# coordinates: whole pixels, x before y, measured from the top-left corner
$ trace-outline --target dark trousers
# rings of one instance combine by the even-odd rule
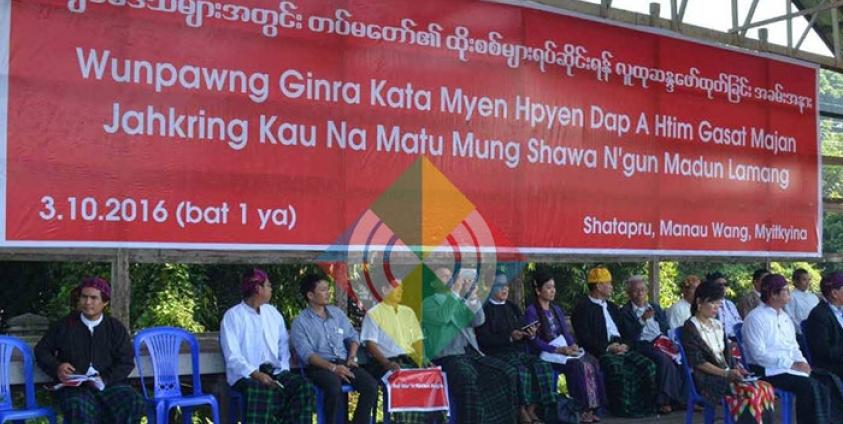
[[[343,381],[334,373],[328,370],[308,366],[305,370],[307,376],[324,394],[324,408],[326,415],[326,423],[336,423],[336,414],[341,408],[340,402],[344,401],[342,390]],[[350,383],[359,394],[357,405],[352,422],[354,424],[369,424],[372,416],[374,407],[377,397],[378,386],[374,378],[366,371],[361,368],[350,368],[355,377]]]
[[[667,355],[653,346],[652,342],[637,342],[634,346],[635,351],[642,354],[649,359],[656,365],[657,403],[659,405],[669,405],[672,403],[678,403],[682,401],[684,391],[682,377],[679,366]]]
[[[785,390],[795,394],[796,400],[796,415],[798,424],[825,424],[818,422],[818,416],[824,416],[819,414],[824,409],[823,405],[817,404],[822,394],[817,392],[822,390],[820,383],[809,377],[797,376],[789,374],[780,374],[775,376],[767,377],[761,379],[767,381],[776,388]]]
[[[108,423],[133,424],[140,423],[146,407],[143,397],[133,388],[126,384],[119,384],[107,387],[102,392],[88,386],[62,388],[56,394],[58,402],[65,424],[85,424]]]

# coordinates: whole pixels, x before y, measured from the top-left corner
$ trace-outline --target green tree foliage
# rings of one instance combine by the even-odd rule
[[[572,263],[558,264],[541,264],[531,263],[526,266],[524,278],[525,290],[525,301],[529,303],[534,302],[535,294],[532,288],[532,283],[535,273],[539,271],[550,274],[555,281],[557,291],[556,302],[569,313],[581,298],[587,294],[586,276],[588,271],[597,264]],[[632,275],[647,275],[647,263],[604,263],[612,274],[614,283],[614,292],[612,300],[620,304],[625,303],[628,298],[625,292],[623,282]]]
[[[837,213],[825,213],[823,221],[823,252],[828,253],[843,253],[843,214]]]
[[[660,290],[659,304],[662,308],[666,308],[678,301],[681,295],[681,289],[680,284],[683,277],[680,277],[678,263],[676,262],[659,262]]]
[[[191,266],[180,264],[164,264],[156,269],[148,270],[143,267],[135,267],[135,275],[139,277],[143,276],[147,278],[133,278],[133,295],[142,295],[141,301],[142,309],[135,311],[140,313],[136,319],[132,319],[135,328],[143,328],[161,325],[181,327],[192,332],[201,332],[205,330],[204,326],[195,319],[196,306],[195,287],[202,285],[203,279],[201,275],[191,275]]]

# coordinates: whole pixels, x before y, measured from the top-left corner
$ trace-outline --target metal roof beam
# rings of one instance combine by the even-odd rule
[[[843,1],[836,1],[832,3],[825,4],[811,8],[801,10],[797,12],[788,13],[784,15],[755,22],[751,22],[751,19],[754,13],[754,8],[757,4],[758,0],[753,0],[753,4],[743,26],[737,28],[733,28],[728,31],[730,33],[740,32],[743,37],[747,30],[752,28],[766,25],[784,20],[812,14],[823,11],[843,6]]]

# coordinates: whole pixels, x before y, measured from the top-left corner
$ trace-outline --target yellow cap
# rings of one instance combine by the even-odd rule
[[[598,267],[592,269],[588,272],[587,279],[588,284],[611,283],[612,279],[611,274],[607,268],[603,267]]]

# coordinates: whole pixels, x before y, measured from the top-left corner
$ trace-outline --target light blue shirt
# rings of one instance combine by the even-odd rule
[[[718,312],[718,320],[723,323],[726,334],[728,338],[734,338],[735,335],[734,330],[735,325],[743,322],[735,304],[728,299],[724,299],[722,307]]]
[[[318,315],[309,307],[302,311],[293,322],[290,335],[294,350],[304,364],[310,364],[309,357],[314,354],[328,361],[346,361],[348,353],[345,343],[359,342],[359,336],[347,317],[339,308],[331,305],[325,306],[326,315],[324,319]]]

